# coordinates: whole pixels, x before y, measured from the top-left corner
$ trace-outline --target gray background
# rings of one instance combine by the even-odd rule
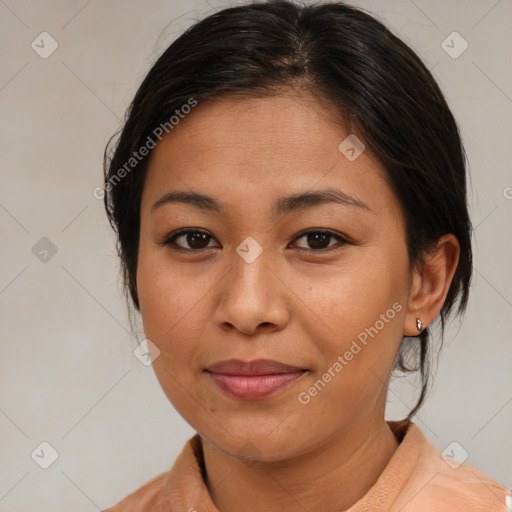
[[[120,127],[124,111],[148,69],[169,43],[196,19],[230,4],[223,2],[154,0],[150,2],[124,1],[0,1],[0,40],[4,61],[0,72],[1,148],[0,222],[1,236],[0,299],[1,344],[0,363],[0,509],[5,512],[95,510],[110,506],[157,474],[169,468],[187,439],[194,433],[168,403],[150,367],[144,366],[131,354],[137,343],[130,334],[128,319],[119,284],[114,239],[100,202],[92,193],[101,183],[102,150],[109,136]],[[455,440],[470,454],[467,462],[508,487],[512,487],[512,416],[511,271],[512,237],[511,112],[512,82],[510,70],[512,2],[508,0],[400,0],[382,1],[354,1],[377,15],[419,53],[438,80],[459,123],[469,157],[471,177],[470,208],[476,231],[474,283],[465,322],[448,328],[434,388],[427,403],[414,421],[441,451]],[[413,380],[395,380],[390,390],[387,419],[402,419],[414,399]],[[45,440],[58,451],[58,459],[47,469],[42,469],[30,455]],[[449,57],[440,43],[455,30],[470,44],[458,58]],[[52,55],[43,60],[30,45],[46,30],[60,45]],[[43,255],[47,237],[58,251]]]

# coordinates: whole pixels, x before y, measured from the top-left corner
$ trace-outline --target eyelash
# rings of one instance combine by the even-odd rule
[[[332,231],[324,229],[311,229],[301,232],[291,241],[294,242],[310,234],[321,234],[339,239],[339,243],[333,246],[330,246],[319,249],[311,249],[300,247],[297,249],[304,251],[308,251],[316,253],[324,253],[339,249],[347,244],[353,243],[342,236]],[[205,235],[211,239],[215,238],[205,231],[198,229],[182,229],[168,235],[160,244],[165,246],[169,246],[172,249],[177,251],[192,252],[198,253],[211,248],[212,247],[207,247],[200,249],[192,249],[181,247],[176,245],[175,240],[180,237],[188,234],[195,233],[195,234],[200,233]]]

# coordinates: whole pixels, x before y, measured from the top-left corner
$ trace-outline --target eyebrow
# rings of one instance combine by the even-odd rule
[[[317,190],[299,193],[277,199],[272,205],[271,212],[275,215],[281,216],[289,213],[306,210],[320,205],[332,203],[344,205],[353,206],[370,211],[372,210],[362,201],[340,190],[329,188]],[[176,203],[188,204],[207,212],[226,215],[226,210],[222,203],[214,198],[207,195],[195,192],[173,191],[166,194],[156,201],[151,208],[151,212],[153,212],[165,204]]]

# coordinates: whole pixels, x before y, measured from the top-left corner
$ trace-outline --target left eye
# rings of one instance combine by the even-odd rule
[[[300,236],[294,239],[294,241],[305,239],[305,243],[309,245],[309,247],[305,246],[299,246],[300,249],[314,250],[319,251],[332,248],[332,244],[329,243],[332,238],[336,238],[342,246],[343,245],[348,242],[342,237],[332,232],[323,230],[325,231],[311,231],[304,233]]]

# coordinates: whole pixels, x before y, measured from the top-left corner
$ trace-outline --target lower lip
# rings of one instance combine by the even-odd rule
[[[260,400],[276,393],[282,390],[300,378],[306,372],[303,371],[290,373],[253,376],[230,375],[208,372],[209,376],[218,387],[227,394],[232,397],[245,400]]]

